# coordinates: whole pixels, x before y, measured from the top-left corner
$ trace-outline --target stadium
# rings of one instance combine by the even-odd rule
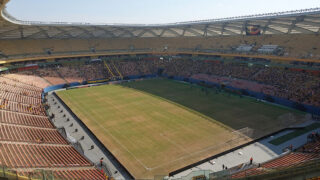
[[[163,24],[104,24],[22,21],[11,16],[5,8],[9,0],[0,0],[1,15],[0,24],[0,179],[19,179],[23,180],[52,179],[62,180],[67,179],[95,180],[116,179],[198,180],[215,179],[320,179],[320,171],[320,8],[315,8],[291,11],[226,18]]]

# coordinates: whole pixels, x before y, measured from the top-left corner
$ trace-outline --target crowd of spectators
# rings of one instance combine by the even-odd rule
[[[35,74],[41,77],[47,81],[49,83],[53,85],[54,84],[65,84],[66,82],[60,75],[57,67],[50,67],[46,68],[43,68],[35,70],[34,71]]]
[[[214,75],[202,74],[196,74],[190,77],[193,79],[195,79],[203,81],[210,82],[217,84],[226,85],[224,86],[229,86],[241,89],[248,90],[255,92],[267,94],[273,96],[275,95],[275,93],[278,89],[275,87],[271,85],[264,84],[248,80],[225,77],[222,77]]]
[[[157,72],[157,68],[156,61],[154,60],[124,60],[122,61],[113,61],[114,64],[118,69],[124,77],[127,76],[132,76],[145,75],[156,74]]]
[[[80,64],[61,64],[58,66],[52,66],[35,70],[25,71],[13,74],[4,75],[25,83],[34,85],[41,88],[52,85],[100,79],[110,79],[115,76],[122,77],[147,75],[154,74],[158,74],[160,69],[163,74],[169,76],[177,76],[185,78],[190,78],[217,83],[261,93],[282,98],[309,105],[320,106],[320,77],[315,74],[309,73],[305,71],[293,71],[292,69],[281,67],[271,67],[260,65],[251,65],[246,63],[228,62],[213,60],[202,60],[186,59],[160,58],[146,59],[138,59],[88,62]]]
[[[274,92],[276,96],[298,102],[320,106],[319,92],[320,88],[320,77],[311,74],[306,72],[298,72],[292,71],[288,69],[282,68],[273,67],[271,68],[264,68],[260,73],[255,76],[252,80],[262,83],[271,85],[277,88],[277,91]]]
[[[79,71],[82,77],[86,80],[90,80],[103,79],[111,76],[103,63],[104,62],[98,61],[97,62],[87,63],[79,66]]]
[[[218,61],[181,60],[167,60],[163,63],[164,69],[164,73],[170,76],[180,76],[186,78],[191,78],[219,83],[226,83],[231,86],[243,89],[248,89],[257,92],[265,93],[265,94],[282,98],[302,103],[316,106],[320,106],[320,77],[314,74],[303,71],[293,71],[287,68],[279,67],[269,67],[258,65],[251,66],[244,63],[225,63]]]
[[[57,69],[61,76],[69,83],[76,82],[80,82],[84,81],[84,79],[81,74],[79,70],[78,66],[68,65],[64,65],[66,66],[59,66]]]

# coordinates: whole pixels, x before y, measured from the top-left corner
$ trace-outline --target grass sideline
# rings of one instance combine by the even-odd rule
[[[307,126],[301,129],[299,129],[285,135],[279,137],[268,142],[271,144],[275,145],[279,145],[292,139],[299,136],[304,134],[308,132],[316,129],[320,127],[320,123],[314,123],[312,124]]]
[[[234,136],[230,131],[246,127],[257,128],[261,134],[271,132],[280,128],[277,117],[289,113],[297,117],[304,114],[290,109],[259,102],[251,98],[241,97],[224,93],[217,94],[211,90],[206,96],[201,87],[171,80],[155,79],[127,83],[119,85],[109,85],[56,92],[58,95],[87,126],[97,137],[118,159],[130,172],[136,178],[151,178],[155,175],[167,175],[169,172],[219,153],[246,142],[245,140],[235,143],[231,143]]]

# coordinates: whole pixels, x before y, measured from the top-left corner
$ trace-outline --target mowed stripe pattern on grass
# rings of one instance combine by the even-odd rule
[[[219,145],[224,143],[232,138],[232,133],[229,129],[218,124],[212,119],[199,115],[177,105],[143,92],[118,85],[107,85],[105,86],[94,87],[57,92],[58,94],[65,102],[100,140],[126,167],[137,178],[142,178],[151,177],[157,174],[166,174],[173,170],[205,157],[215,152],[214,146]],[[202,150],[209,148],[206,152]],[[180,162],[175,160],[180,159]]]
[[[153,79],[126,83],[119,85],[109,85],[64,91],[57,93],[73,111],[121,162],[137,178],[151,178],[155,175],[166,175],[172,171],[224,151],[244,143],[249,140],[237,139],[238,143],[227,143],[236,136],[230,131],[248,127],[254,129],[256,136],[262,136],[290,125],[304,122],[304,113],[283,107],[256,101],[255,99],[222,93],[216,93],[211,89],[207,95],[202,87],[165,79]],[[287,120],[293,116],[295,120]]]
[[[215,90],[209,89],[207,94],[203,91],[203,87],[177,81],[165,79],[151,79],[153,80],[148,80],[126,83],[122,84],[125,86],[149,93],[169,100],[182,105],[211,118],[234,129],[240,129],[248,127],[256,130],[254,134],[256,138],[260,137],[292,125],[302,123],[305,119],[305,113],[297,110],[291,109],[286,107],[258,101],[256,99],[243,96],[241,99],[239,95],[234,95],[227,93],[220,92],[217,94]]]

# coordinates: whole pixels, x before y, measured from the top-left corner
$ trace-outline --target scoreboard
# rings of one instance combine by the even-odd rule
[[[250,25],[246,26],[246,35],[261,35],[261,30],[260,25]]]

